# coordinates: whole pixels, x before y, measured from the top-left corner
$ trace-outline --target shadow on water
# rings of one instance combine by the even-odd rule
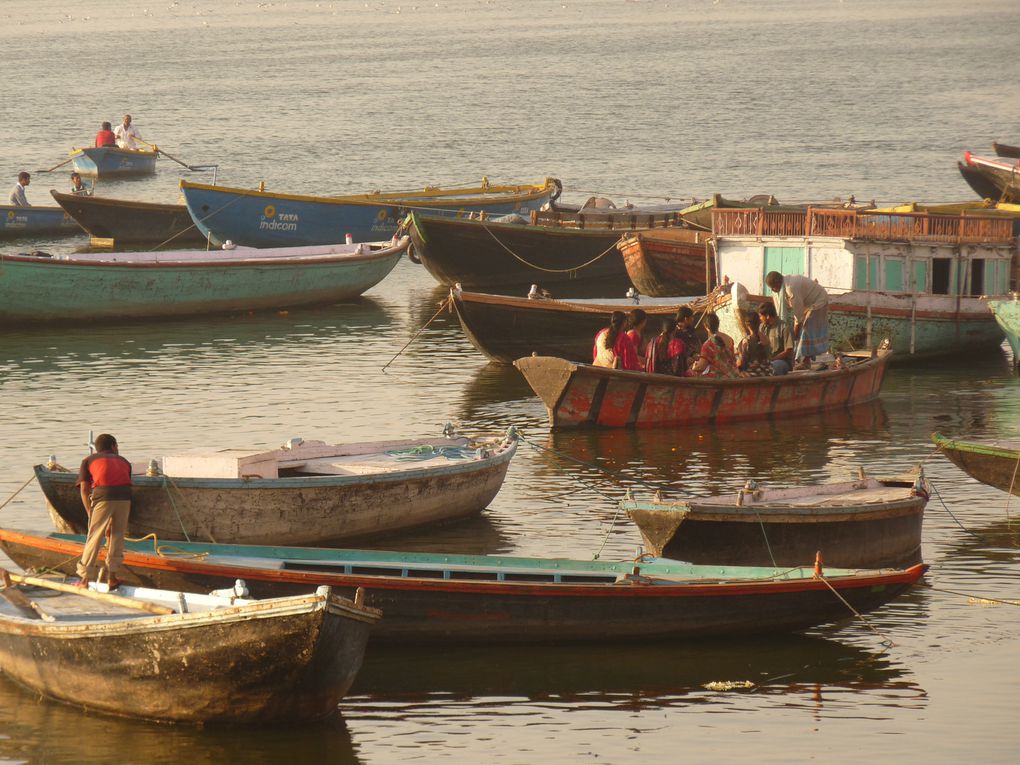
[[[0,760],[7,762],[58,763],[105,762],[188,763],[192,765],[210,765],[222,763],[269,764],[284,762],[327,762],[354,765],[360,762],[346,725],[340,714],[320,723],[283,727],[233,727],[162,724],[106,716],[42,698],[4,678],[0,679]],[[87,747],[88,757],[83,756],[83,746]]]
[[[389,534],[385,538],[360,542],[357,546],[365,549],[388,550],[411,552],[449,553],[472,555],[492,555],[506,553],[512,550],[513,546],[507,534],[487,512],[479,516],[395,534]],[[335,544],[323,544],[328,547],[352,547],[350,543],[339,542]]]

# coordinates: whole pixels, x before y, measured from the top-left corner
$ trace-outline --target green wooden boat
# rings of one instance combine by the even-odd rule
[[[1020,497],[1020,440],[957,440],[948,438],[935,431],[932,435],[932,440],[949,460],[978,481],[1011,493]]]
[[[1020,295],[1013,293],[1012,300],[988,300],[987,303],[998,324],[1003,331],[1012,350],[1014,366],[1020,366]]]

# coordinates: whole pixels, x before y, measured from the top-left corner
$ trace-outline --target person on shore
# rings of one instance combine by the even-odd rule
[[[132,123],[132,118],[130,114],[125,114],[122,122],[114,131],[116,138],[118,147],[123,149],[136,150],[140,149],[141,136],[138,130]]]
[[[662,318],[660,333],[648,343],[645,368],[645,372],[678,376],[683,376],[685,369],[686,351],[683,341],[676,337],[677,326],[673,318]]]
[[[629,312],[627,320],[627,334],[634,343],[638,359],[639,368],[644,368],[648,344],[644,337],[645,330],[647,325],[647,316],[646,312],[639,308],[634,308]]]
[[[18,181],[12,190],[9,196],[9,204],[16,207],[29,207],[31,206],[27,200],[26,189],[30,183],[30,174],[25,171],[20,171],[18,177]]]
[[[115,147],[117,144],[117,138],[111,127],[111,122],[103,122],[100,129],[97,133],[95,139],[95,147]]]
[[[131,503],[131,463],[120,455],[117,441],[112,435],[103,433],[95,439],[96,452],[82,460],[77,481],[88,518],[88,531],[82,557],[76,567],[80,578],[79,587],[87,587],[89,580],[95,577],[99,552],[104,538],[109,537],[106,561],[109,589],[115,589],[120,583],[119,574],[122,566],[124,543]]]
[[[734,378],[739,376],[735,362],[732,344],[732,340],[729,336],[719,332],[719,317],[713,313],[707,313],[704,318],[704,325],[709,335],[700,348],[701,375],[720,378]]]
[[[773,375],[784,375],[790,373],[793,362],[793,345],[788,325],[779,320],[774,303],[764,302],[759,308],[758,313],[762,328],[763,337],[767,345]]]
[[[593,366],[631,370],[641,370],[638,362],[636,349],[633,341],[625,330],[627,315],[621,311],[613,311],[609,327],[603,329],[596,335],[593,353]]]
[[[773,298],[777,305],[781,302],[789,309],[793,316],[793,337],[797,340],[796,349],[795,368],[800,369],[808,368],[817,355],[829,352],[829,342],[827,315],[828,295],[825,289],[815,281],[804,276],[796,275],[783,275],[774,271],[766,275],[766,283],[774,293]]]
[[[87,196],[91,194],[90,189],[84,185],[81,176],[78,172],[72,172],[70,176],[70,193],[76,195],[83,196]]]

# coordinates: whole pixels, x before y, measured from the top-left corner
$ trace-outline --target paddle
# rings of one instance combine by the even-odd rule
[[[74,157],[72,157],[48,169],[43,169],[33,171],[39,173],[48,173],[53,171],[73,161]]]
[[[187,164],[154,145],[139,138],[134,139],[148,146],[156,152],[164,156],[181,165],[190,171],[194,171],[195,168]]]
[[[167,615],[175,613],[174,609],[110,593],[102,593],[85,588],[53,581],[36,577],[19,575],[0,569],[0,576],[5,582],[9,577],[11,581],[54,590],[120,606],[148,612],[152,614]]]

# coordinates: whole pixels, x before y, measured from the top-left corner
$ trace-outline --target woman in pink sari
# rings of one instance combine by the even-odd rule
[[[713,313],[705,315],[704,324],[709,336],[701,347],[701,358],[704,364],[702,375],[721,378],[735,378],[739,376],[732,347],[732,340],[727,344],[728,336],[719,333],[719,317]]]

